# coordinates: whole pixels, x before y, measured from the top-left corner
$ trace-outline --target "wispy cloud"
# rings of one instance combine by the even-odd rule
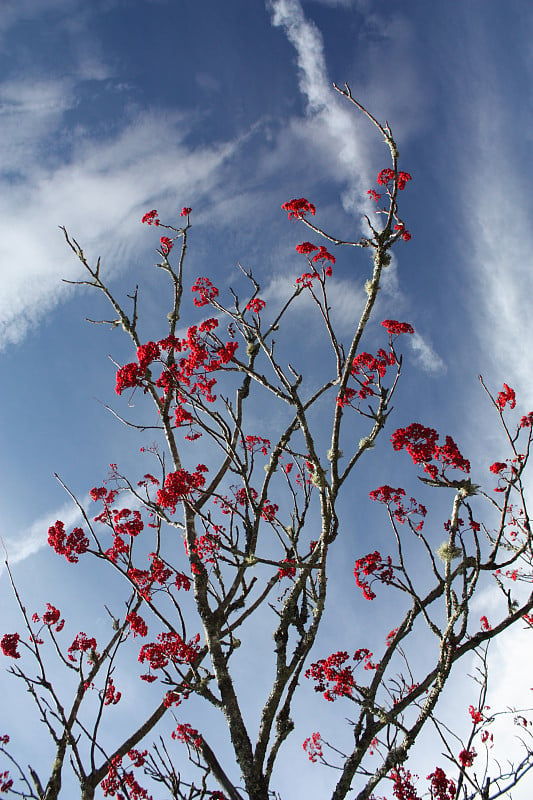
[[[16,537],[0,535],[0,541],[4,555],[0,564],[0,576],[3,570],[3,563],[6,557],[12,566],[35,554],[47,545],[47,533],[50,526],[54,525],[58,519],[64,523],[65,529],[80,525],[83,520],[80,512],[72,502],[68,502],[52,512],[45,514],[34,521],[26,530],[18,531]],[[88,495],[81,503],[86,506],[90,499]]]
[[[314,23],[305,16],[300,0],[266,0],[272,14],[272,24],[282,28],[296,51],[300,90],[307,99],[308,114],[320,120],[327,135],[322,137],[324,148],[335,153],[337,159],[343,166],[347,187],[343,200],[346,210],[353,211],[369,210],[366,201],[366,189],[373,184],[375,176],[370,170],[371,156],[376,148],[376,136],[370,125],[344,100],[334,90],[326,66],[323,37]],[[365,0],[355,2],[330,0],[329,4],[345,6],[356,5],[364,18],[360,35],[355,41],[353,57],[354,71],[359,74],[358,61],[364,59],[372,65],[367,79],[358,78],[357,85],[352,87],[361,100],[371,102],[369,109],[378,119],[382,113],[394,121],[394,134],[404,144],[415,131],[419,133],[425,117],[425,91],[412,54],[415,43],[413,27],[406,16],[398,13],[377,14]],[[396,65],[395,82],[390,81],[391,65]],[[381,45],[374,49],[371,43],[378,35]],[[385,41],[387,49],[387,60],[381,58]],[[335,77],[336,83],[341,83],[350,76]]]
[[[0,151],[0,172],[7,184],[4,194],[11,194],[12,183],[24,178],[30,180],[35,177],[35,169],[39,170],[39,165],[50,158],[49,137],[59,135],[62,116],[76,104],[74,82],[69,79],[36,79],[32,76],[25,79],[8,80],[0,84],[0,117],[2,128],[2,147]]]
[[[533,295],[533,272],[531,268],[533,248],[533,236],[530,223],[533,210],[528,174],[523,165],[529,157],[529,141],[524,132],[531,129],[533,116],[527,103],[516,106],[508,96],[506,79],[488,58],[486,63],[482,59],[483,69],[474,70],[458,91],[457,112],[461,140],[456,139],[456,155],[461,217],[459,224],[464,232],[463,247],[464,291],[470,292],[475,301],[470,303],[469,309],[484,363],[498,382],[511,382],[526,402],[530,403],[533,396],[533,377],[530,365],[531,333],[531,299]],[[483,26],[475,32],[474,46],[480,53],[491,45],[483,39]],[[533,76],[533,66],[530,60],[524,59],[522,80],[529,85]]]
[[[175,204],[177,186],[184,202],[206,194],[217,179],[217,171],[234,150],[236,142],[195,148],[186,145],[183,141],[194,121],[182,114],[143,112],[108,139],[88,139],[83,131],[75,132],[71,150],[64,163],[42,165],[41,154],[44,140],[62,125],[62,112],[71,105],[71,86],[53,82],[37,90],[20,86],[19,102],[5,112],[10,118],[17,117],[19,127],[27,131],[22,150],[18,152],[19,139],[15,120],[4,139],[4,149],[14,151],[11,162],[21,167],[15,179],[4,178],[4,191],[0,200],[0,213],[4,228],[0,245],[3,285],[0,301],[0,342],[4,345],[19,341],[65,296],[60,279],[66,274],[76,277],[76,263],[70,258],[66,269],[68,253],[57,226],[64,223],[74,235],[83,230],[84,244],[105,256],[113,252],[117,229],[124,244],[123,258],[133,251],[143,232],[139,222],[142,209],[154,202],[165,205],[171,197]],[[0,97],[10,97],[15,92],[9,87],[0,87]]]
[[[533,394],[533,380],[529,358],[524,356],[531,346],[531,298],[533,294],[533,273],[531,269],[531,255],[533,251],[533,237],[530,230],[531,208],[527,193],[523,195],[519,183],[513,179],[509,164],[492,158],[489,165],[484,166],[484,159],[480,158],[479,165],[481,172],[474,180],[474,186],[468,189],[465,205],[470,243],[467,256],[467,268],[473,280],[478,301],[471,309],[482,347],[499,372],[502,380],[517,381],[517,387],[531,398]],[[517,196],[524,196],[523,205],[516,203]]]
[[[334,90],[327,71],[322,35],[314,23],[306,18],[299,0],[271,0],[268,4],[272,12],[272,24],[283,29],[296,52],[299,71],[299,89],[307,99],[308,124],[312,125],[314,137],[331,158],[332,151],[348,186],[342,198],[345,210],[356,213],[369,212],[366,190],[375,181],[370,169],[374,130],[363,130],[359,119]],[[381,29],[382,36],[390,40],[391,46],[404,70],[411,62],[401,52],[410,41],[411,29],[403,18],[392,16]],[[417,333],[410,342],[418,366],[428,373],[439,373],[446,369],[444,363],[427,340]],[[362,306],[363,299],[355,294],[353,287],[337,284],[339,291],[335,299],[336,315],[340,322],[353,323],[354,309]],[[389,301],[393,299],[395,308],[408,309],[409,304],[400,289],[396,269],[390,269],[384,276],[383,287]],[[421,92],[413,75],[408,82],[412,87],[411,118],[413,105],[420,105]],[[378,87],[366,93],[375,100],[378,94],[382,102],[389,82],[381,79]],[[376,16],[369,12],[367,22],[370,26],[377,23]],[[399,100],[390,96],[393,109]],[[368,11],[363,3],[360,11]],[[409,130],[402,130],[407,138]]]
[[[398,261],[393,253],[390,266],[382,273],[382,292],[378,295],[376,307],[377,319],[392,318],[401,321],[407,321],[414,322],[416,329],[416,319],[411,308],[411,302],[401,288],[398,270]],[[411,351],[411,357],[415,365],[424,372],[434,376],[446,372],[447,366],[443,360],[438,354],[432,344],[429,337],[416,330],[414,334],[405,337],[406,341],[402,343],[402,347]]]
[[[300,75],[300,91],[307,96],[310,110],[314,112],[323,110],[334,97],[330,83],[328,84],[327,73],[322,36],[315,24],[306,19],[299,0],[272,0],[270,4],[272,12],[272,25],[283,27],[289,40],[296,50]]]
[[[421,335],[415,332],[415,334],[409,337],[409,343],[414,355],[415,363],[425,372],[432,374],[440,374],[446,371],[446,364],[436,352],[428,340],[423,338]]]
[[[45,80],[34,82],[19,80],[5,81],[0,88],[0,114],[9,116],[19,114],[38,113],[54,113],[61,112],[73,105],[73,92],[68,90],[70,81],[64,79],[59,81]]]
[[[338,333],[343,335],[351,332],[362,311],[366,298],[363,290],[357,288],[353,281],[330,279],[327,289],[328,293],[328,304],[333,310],[332,314],[335,327]],[[293,291],[295,278],[291,279],[284,276],[278,275],[270,281],[262,295],[270,303],[277,304],[281,307]],[[320,319],[315,302],[308,291],[304,291],[293,304],[291,313],[293,317],[305,317],[308,321],[311,313],[313,321]],[[319,338],[323,339],[323,333],[320,324],[306,333],[310,336],[315,335]],[[294,276],[298,274],[295,269]]]
[[[353,199],[367,195],[361,190],[371,184],[371,179],[368,164],[368,138],[361,133],[361,126],[352,110],[339,96],[333,88],[327,72],[322,35],[314,23],[306,18],[299,0],[270,0],[269,4],[272,14],[272,24],[283,29],[296,52],[299,74],[299,86],[302,93],[307,99],[307,109],[309,115],[317,118],[323,128],[321,140],[324,148],[329,151],[332,147],[339,162],[343,165],[348,188],[345,198],[345,207],[355,210],[367,205]]]

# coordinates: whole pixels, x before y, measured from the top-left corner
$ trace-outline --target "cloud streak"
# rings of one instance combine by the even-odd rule
[[[333,88],[327,72],[322,35],[312,21],[306,19],[299,0],[270,0],[268,6],[271,11],[273,25],[282,29],[295,49],[299,71],[299,89],[306,98],[308,115],[317,119],[322,129],[322,146],[329,152],[335,152],[338,162],[342,165],[348,186],[344,201],[346,209],[362,211],[367,206],[354,198],[367,197],[362,188],[372,183],[368,166],[367,138],[362,134],[352,109],[342,101]]]
[[[482,356],[483,369],[491,372],[500,385],[502,381],[513,382],[519,400],[533,397],[533,378],[528,358],[523,357],[531,345],[531,298],[533,294],[533,273],[530,266],[533,241],[530,221],[533,214],[533,203],[524,164],[529,157],[529,142],[523,132],[531,129],[533,116],[527,104],[516,104],[509,97],[509,76],[505,70],[497,70],[488,55],[491,44],[484,26],[477,26],[471,33],[476,52],[487,53],[487,58],[478,58],[475,68],[457,91],[457,117],[461,138],[456,138],[456,169],[458,177],[460,208],[459,225],[464,233],[464,286],[477,300],[468,307]],[[533,77],[532,59],[523,58],[518,80],[529,86]],[[533,23],[531,14],[523,19],[524,30]]]
[[[11,565],[18,563],[40,551],[47,545],[47,530],[59,519],[65,524],[65,528],[71,528],[82,523],[82,516],[78,508],[72,502],[68,502],[52,512],[44,514],[33,522],[27,529],[17,533],[16,538],[5,536],[0,537],[5,556]],[[88,494],[80,504],[87,506],[90,500]],[[3,559],[0,565],[0,577],[4,568]]]
[[[176,186],[186,202],[207,193],[219,179],[218,171],[238,146],[237,142],[193,148],[183,142],[195,121],[178,113],[142,112],[120,131],[104,140],[88,140],[82,130],[74,139],[71,153],[62,164],[42,164],[41,153],[46,138],[61,128],[64,110],[72,104],[72,86],[51,81],[34,91],[29,85],[18,85],[19,102],[3,110],[12,124],[7,126],[6,148],[12,152],[12,163],[19,168],[16,178],[3,177],[5,190],[0,201],[0,215],[4,224],[0,250],[4,285],[0,301],[0,346],[20,342],[66,294],[60,279],[68,273],[74,280],[81,270],[69,256],[57,225],[65,224],[74,236],[83,229],[84,245],[105,257],[116,252],[116,231],[120,230],[123,264],[139,244],[143,231],[139,223],[142,210],[156,200],[161,206],[176,200]],[[1,86],[0,97],[5,99],[17,94],[12,87]],[[29,135],[18,138],[21,126]],[[18,151],[18,142],[25,138],[25,142]],[[69,269],[64,267],[69,257]]]
[[[446,364],[436,352],[428,341],[424,339],[421,335],[415,332],[415,334],[409,337],[409,343],[414,355],[415,363],[425,372],[432,374],[441,374],[446,371]]]
[[[328,154],[335,153],[340,172],[346,180],[347,188],[343,196],[343,204],[346,211],[358,214],[374,212],[374,207],[367,199],[366,189],[374,183],[375,176],[370,172],[370,149],[373,145],[374,130],[362,131],[353,108],[349,107],[334,90],[328,76],[322,35],[314,23],[306,18],[299,0],[269,0],[268,5],[272,13],[272,24],[283,29],[288,39],[295,49],[299,71],[299,89],[307,100],[307,113],[312,126],[314,135]],[[416,334],[410,342],[418,367],[431,374],[442,373],[447,367],[431,346],[420,334]],[[353,298],[354,291],[340,285],[341,293],[335,298],[339,321],[349,324],[353,322],[354,306],[361,307],[361,298]],[[410,38],[410,29],[401,18],[387,21],[386,33],[391,39],[391,47],[397,53]],[[384,278],[384,288],[388,297],[393,300],[395,307],[409,305],[400,290],[395,272],[390,271]],[[371,13],[369,19],[372,25],[377,22]],[[413,102],[419,93],[413,89]],[[362,11],[367,10],[363,3]]]

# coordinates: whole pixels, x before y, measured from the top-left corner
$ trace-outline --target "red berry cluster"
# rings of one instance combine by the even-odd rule
[[[435,430],[417,423],[413,423],[406,428],[396,430],[391,437],[391,441],[395,450],[406,449],[411,456],[415,464],[424,463],[424,468],[434,480],[439,472],[438,467],[429,463],[433,460],[442,461],[441,474],[444,475],[445,468],[450,467],[463,470],[466,474],[470,472],[470,462],[462,456],[453,438],[447,435],[443,446],[438,445],[439,436]]]
[[[322,758],[323,754],[320,738],[320,733],[315,731],[310,738],[309,736],[303,743],[303,748],[306,752],[310,761],[314,763],[320,758]]]
[[[53,548],[57,554],[64,555],[69,562],[74,563],[78,562],[78,555],[85,553],[89,547],[89,541],[81,528],[77,527],[66,537],[64,525],[61,521],[56,521],[55,525],[51,526],[48,530],[48,544]]]
[[[385,320],[381,322],[381,326],[385,327],[388,332],[391,336],[395,336],[406,333],[410,334],[414,334],[414,329],[409,323],[405,322],[401,322],[394,320]]]
[[[509,403],[510,408],[513,409],[515,408],[516,400],[515,391],[504,382],[502,391],[498,393],[496,403],[500,410],[503,410],[507,403]]]
[[[171,733],[171,738],[192,746],[196,749],[200,749],[202,743],[202,739],[198,731],[189,724],[185,723],[183,724],[178,724],[176,730]]]
[[[310,213],[315,216],[316,210],[314,205],[304,198],[300,198],[285,202],[281,207],[284,210],[288,212],[288,219],[302,219],[306,213]]]
[[[121,793],[127,786],[128,797],[132,800],[152,800],[146,789],[140,786],[133,774],[133,772],[122,769],[122,758],[117,756],[112,758],[108,768],[108,774],[106,778],[101,781],[100,785],[103,790],[104,796],[116,796],[119,798],[125,796]],[[128,754],[134,766],[142,766],[145,762],[145,758],[147,751],[141,752],[132,749]]]
[[[423,526],[423,520],[427,514],[427,510],[424,505],[417,503],[416,499],[412,497],[409,499],[410,505],[406,506],[401,499],[405,496],[405,490],[401,488],[394,489],[386,484],[374,490],[369,493],[370,498],[374,501],[381,502],[387,505],[393,518],[402,524],[408,519],[413,516],[418,515],[422,518],[416,527],[417,532],[421,530]],[[393,509],[390,508],[393,504]]]
[[[396,174],[394,170],[390,168],[387,168],[380,171],[377,178],[377,183],[387,187],[390,191],[395,180]],[[411,174],[401,171],[397,173],[397,180],[398,189],[401,190],[405,189],[408,181],[412,180]]]
[[[148,628],[146,623],[141,616],[134,612],[129,612],[126,617],[126,621],[129,622],[134,637],[138,635],[142,637],[146,636],[148,632]]]
[[[76,658],[75,653],[78,652],[96,651],[96,641],[94,637],[89,637],[84,633],[80,631],[68,649],[68,657],[70,661],[75,662]]]
[[[168,473],[165,479],[164,488],[158,490],[157,495],[157,503],[163,508],[170,508],[174,514],[177,503],[191,495],[191,493],[200,489],[205,485],[205,478],[203,473],[207,472],[207,468],[204,464],[199,464],[194,472],[190,473],[184,469],[180,469],[175,472]]]
[[[200,650],[198,643],[201,635],[197,634],[190,642],[185,642],[178,633],[172,632],[163,632],[158,635],[156,642],[143,645],[139,653],[138,659],[140,663],[148,662],[150,669],[164,669],[171,662],[174,664],[193,664],[197,658]]]
[[[370,584],[377,580],[385,584],[391,584],[393,577],[392,561],[389,555],[384,559],[378,550],[366,555],[356,561],[354,569],[354,574],[357,586],[362,589],[365,599],[370,600],[375,599],[376,595]],[[372,576],[372,580],[367,580],[368,576]]]
[[[452,779],[447,779],[444,771],[438,766],[433,773],[427,776],[427,779],[431,781],[432,800],[455,800],[456,796],[456,786]]]
[[[4,655],[12,658],[17,659],[21,657],[20,653],[18,651],[18,643],[20,639],[20,635],[17,632],[12,634],[5,634],[0,641],[0,647]]]

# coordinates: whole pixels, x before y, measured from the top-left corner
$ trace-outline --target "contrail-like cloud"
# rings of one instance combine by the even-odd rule
[[[282,28],[296,52],[299,75],[299,89],[307,100],[308,117],[314,117],[326,133],[323,142],[328,151],[336,153],[337,158],[345,170],[346,178],[349,188],[345,198],[353,211],[354,205],[353,197],[366,198],[366,193],[361,190],[373,182],[368,169],[368,160],[366,152],[366,143],[357,123],[357,118],[352,109],[336,93],[329,78],[326,65],[322,35],[314,23],[306,18],[299,0],[268,0],[267,6],[272,13],[272,25]],[[366,200],[362,203],[360,199],[357,203],[357,210],[362,211],[366,206]]]
[[[44,548],[47,544],[47,531],[59,518],[64,524],[67,530],[77,525],[80,526],[83,522],[80,510],[72,502],[68,502],[57,509],[38,518],[26,529],[17,533],[16,537],[0,535],[0,540],[3,557],[0,562],[0,576],[3,570],[3,563],[5,559],[12,565],[20,562]],[[81,503],[84,507],[91,501],[88,494]]]
[[[335,152],[347,184],[347,189],[343,196],[343,206],[352,213],[370,213],[374,211],[367,198],[367,188],[373,185],[375,178],[370,171],[369,145],[374,133],[369,124],[367,132],[358,123],[360,119],[352,107],[336,93],[328,76],[322,35],[316,25],[306,18],[299,0],[268,0],[267,6],[272,13],[272,25],[282,28],[296,52],[299,75],[298,79],[300,91],[307,100],[307,113],[320,127],[320,136],[328,153]],[[411,343],[416,362],[423,371],[435,374],[446,370],[446,365],[430,345],[418,333]],[[405,305],[406,301],[398,287],[391,284],[385,292]]]

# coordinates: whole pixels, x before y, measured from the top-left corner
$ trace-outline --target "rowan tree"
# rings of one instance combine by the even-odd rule
[[[209,277],[190,274],[188,248],[194,245],[194,210],[184,206],[176,220],[162,221],[154,208],[141,221],[160,234],[157,269],[164,273],[171,309],[156,340],[145,340],[141,286],[120,301],[107,284],[104,264],[91,265],[79,243],[64,229],[65,240],[87,272],[81,283],[104,294],[114,312],[109,325],[130,337],[134,360],[116,366],[116,392],[121,401],[134,399],[146,416],[142,423],[129,419],[127,407],[113,412],[119,421],[148,435],[136,475],[122,474],[119,459],[91,492],[91,508],[81,503],[58,478],[79,508],[80,525],[69,531],[60,519],[48,530],[48,542],[69,569],[90,560],[96,574],[116,574],[124,593],[108,608],[109,636],[100,642],[90,632],[91,610],[74,636],[76,621],[50,603],[30,615],[6,561],[21,614],[21,631],[3,633],[0,644],[14,677],[30,694],[55,751],[49,775],[24,766],[6,732],[0,741],[7,768],[0,775],[0,793],[44,800],[60,797],[67,770],[75,776],[83,800],[97,796],[265,800],[276,793],[276,768],[290,737],[300,737],[303,758],[331,768],[331,798],[497,798],[518,783],[533,765],[527,712],[508,712],[523,735],[524,759],[505,768],[491,761],[492,725],[502,710],[487,708],[489,644],[513,625],[533,625],[532,540],[524,483],[531,445],[533,414],[517,410],[514,389],[482,387],[507,440],[507,450],[474,482],[469,461],[453,438],[416,420],[402,429],[394,427],[392,403],[403,371],[402,341],[414,333],[409,321],[381,319],[380,341],[369,349],[377,295],[394,246],[406,247],[411,237],[398,205],[402,191],[411,189],[412,176],[401,168],[393,132],[360,105],[347,86],[335,89],[376,128],[388,147],[390,161],[367,191],[375,213],[364,216],[364,234],[352,241],[322,230],[316,205],[304,198],[289,199],[281,207],[307,237],[295,245],[303,264],[279,305],[263,299],[264,275],[241,268],[240,291],[222,292]],[[364,553],[353,539],[353,587],[377,629],[373,643],[354,641],[350,651],[322,652],[317,641],[333,580],[331,556],[351,525],[339,508],[342,496],[354,498],[366,456],[381,437],[405,462],[406,486],[378,485],[367,500],[382,504],[391,529],[387,547]],[[340,335],[330,297],[338,248],[367,269],[366,301],[349,337]],[[298,368],[300,340],[286,341],[286,323],[302,298],[312,301],[309,324],[320,328],[330,355],[305,376]],[[329,703],[347,723],[349,747],[301,727],[293,711],[295,696],[311,686],[316,691],[316,718]],[[471,723],[457,732],[439,719],[439,702],[454,695],[454,666],[478,657],[477,687],[465,712]],[[249,715],[234,675],[242,653],[258,651],[255,631],[261,630],[260,660],[272,686]],[[427,777],[415,778],[409,763],[410,751],[427,726],[434,729],[436,746],[427,757]],[[117,705],[128,705],[134,722],[111,745],[105,729]],[[476,617],[472,601],[490,586],[500,593],[498,611]],[[440,534],[427,509],[435,495],[446,495],[449,509]],[[212,738],[205,708],[224,721],[230,739],[227,747]],[[118,676],[122,662],[139,683],[135,697],[122,692]],[[385,606],[392,629],[376,625]]]

